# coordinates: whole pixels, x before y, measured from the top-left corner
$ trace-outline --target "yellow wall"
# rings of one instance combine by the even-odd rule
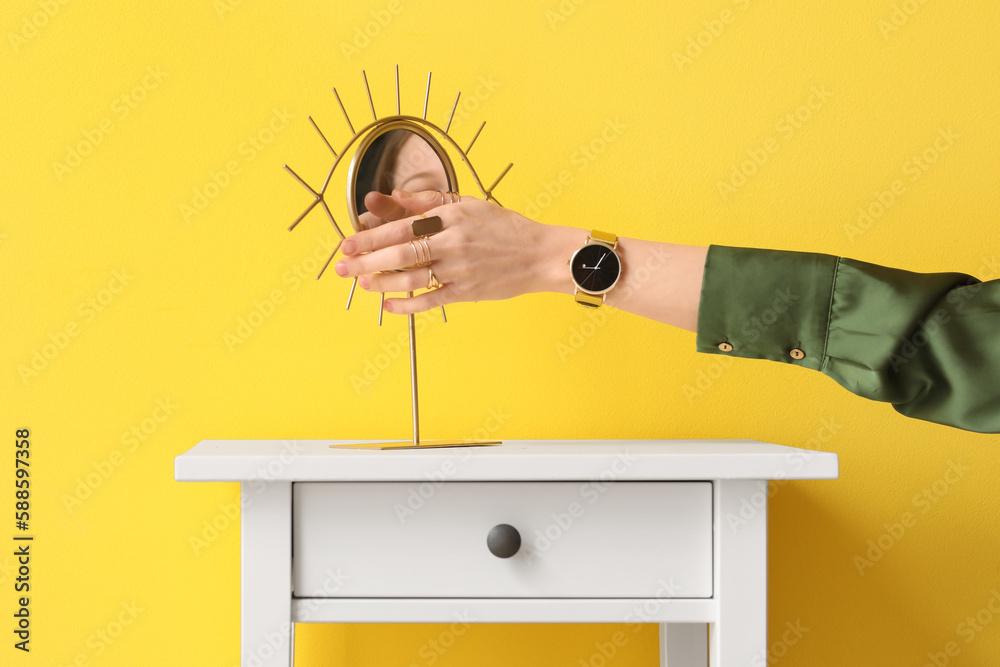
[[[347,132],[329,87],[337,85],[357,122],[367,115],[360,70],[366,69],[381,114],[393,105],[392,64],[401,63],[403,110],[420,114],[426,71],[434,70],[430,117],[443,123],[457,89],[469,103],[452,128],[462,144],[488,119],[472,157],[486,179],[515,162],[496,197],[549,223],[599,227],[650,239],[823,251],[921,271],[956,270],[997,278],[998,18],[995,2],[726,0],[692,3],[571,1],[470,3],[403,0],[284,3],[227,0],[150,3],[17,1],[2,9],[2,147],[0,424],[7,443],[0,490],[4,544],[11,545],[14,430],[31,428],[33,496],[32,647],[30,657],[12,649],[12,547],[0,548],[1,663],[20,665],[230,665],[238,663],[239,528],[231,519],[237,485],[174,483],[173,458],[204,438],[404,437],[409,426],[407,364],[399,355],[365,387],[351,386],[405,328],[397,317],[376,330],[376,299],[365,294],[344,314],[347,284],[331,274],[318,283],[307,279],[330,237],[328,222],[311,215],[293,235],[284,230],[309,198],[279,167],[287,161],[315,184],[329,158],[305,117],[310,113],[338,146]],[[749,438],[839,452],[842,479],[772,486],[770,640],[779,665],[825,666],[929,663],[928,653],[955,665],[992,665],[1000,653],[1000,609],[998,439],[905,419],[885,406],[854,397],[820,374],[780,365],[696,355],[693,335],[617,312],[595,324],[565,296],[537,295],[508,302],[454,305],[448,326],[430,318],[421,341],[424,435],[465,437],[489,426],[502,438]],[[599,665],[597,646],[625,626],[473,626],[440,657],[429,645],[447,626],[330,626],[299,626],[299,665]],[[651,625],[632,635],[609,665],[656,665],[656,635]],[[595,372],[615,388],[601,411],[586,409]],[[243,343],[226,343],[259,304],[270,313]],[[859,208],[876,207],[880,197],[890,204],[877,219],[859,225]],[[743,182],[731,173],[754,154],[762,164]],[[598,142],[609,120],[623,127],[605,147]],[[935,157],[935,138],[950,131],[957,136]],[[95,145],[78,163],[66,154],[89,141]],[[547,194],[564,169],[569,181],[555,197]],[[924,171],[912,161],[926,152],[937,160]],[[592,143],[604,151],[590,159],[580,151]],[[786,622],[808,630],[785,635]],[[208,204],[194,215],[181,207]]]

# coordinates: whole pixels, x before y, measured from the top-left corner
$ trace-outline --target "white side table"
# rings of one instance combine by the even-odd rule
[[[275,667],[292,665],[295,622],[380,623],[419,622],[660,623],[661,667],[738,667],[767,662],[767,519],[768,479],[835,479],[838,475],[838,455],[753,441],[510,441],[495,447],[390,451],[329,448],[348,441],[205,440],[175,459],[175,478],[180,481],[241,482],[242,515],[242,664]]]

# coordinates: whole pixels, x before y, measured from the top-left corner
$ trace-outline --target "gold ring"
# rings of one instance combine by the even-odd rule
[[[428,284],[427,289],[430,290],[435,289],[441,286],[438,280],[434,274],[432,268],[428,265]]]
[[[425,219],[427,217],[425,213],[420,213],[420,217]]]
[[[411,268],[417,268],[422,267],[427,265],[422,256],[423,254],[422,249],[415,241],[411,241],[409,244],[414,253],[414,263]]]
[[[420,268],[427,266],[431,263],[431,255],[429,246],[425,238],[419,238],[409,242],[409,244],[414,253],[414,263],[411,268]]]
[[[411,222],[411,229],[414,236],[419,237],[433,235],[443,230],[443,224],[440,216],[430,216],[418,219]]]

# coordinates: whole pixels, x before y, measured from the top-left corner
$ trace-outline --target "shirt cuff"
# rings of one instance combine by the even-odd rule
[[[771,360],[822,370],[826,349],[834,284],[840,261],[838,257],[825,254],[716,246],[708,248],[699,307],[696,345],[699,352]]]

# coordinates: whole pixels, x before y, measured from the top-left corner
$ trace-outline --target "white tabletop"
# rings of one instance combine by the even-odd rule
[[[362,440],[204,440],[174,460],[176,481],[220,481],[237,482],[257,480],[310,481],[448,481],[623,480],[801,479],[837,479],[839,467],[837,454],[746,440],[513,440],[495,446],[427,449],[423,450],[333,449],[330,445],[371,442]]]

